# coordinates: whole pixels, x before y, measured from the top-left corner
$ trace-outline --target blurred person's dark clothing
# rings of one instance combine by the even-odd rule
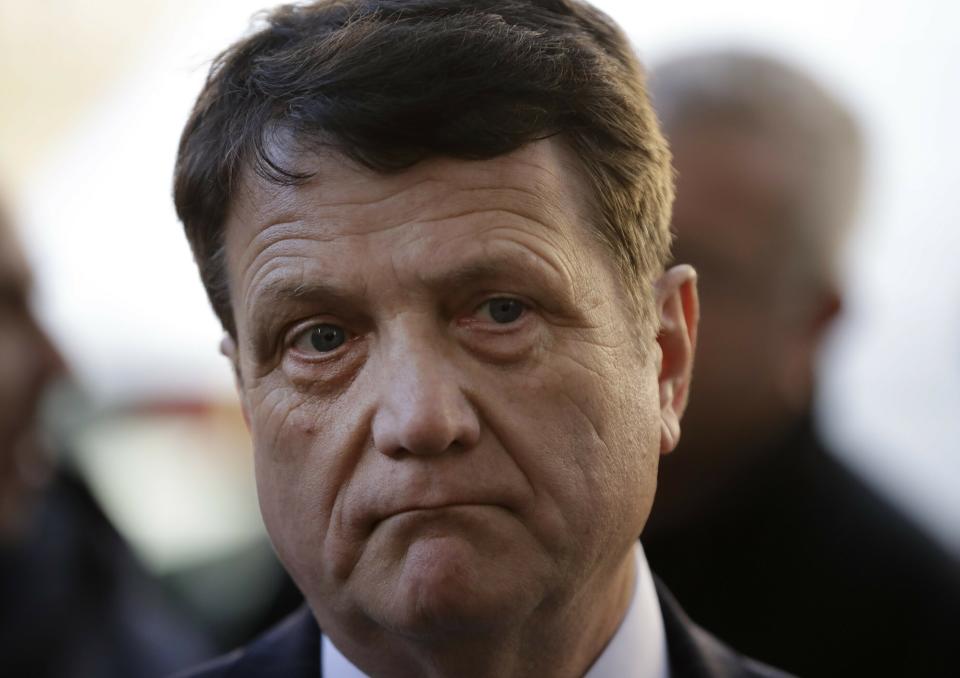
[[[808,417],[781,439],[771,443],[735,490],[728,492],[722,502],[714,501],[709,514],[682,528],[672,527],[669,533],[646,531],[642,540],[651,564],[692,617],[724,641],[748,654],[803,676],[877,676],[946,677],[960,675],[960,571],[955,561],[825,449]]]
[[[166,675],[212,655],[215,651],[169,599],[156,581],[147,574],[98,506],[82,481],[69,471],[61,470],[34,510],[29,527],[18,541],[5,543],[0,551],[0,674],[7,676],[74,678],[147,678]]]
[[[694,619],[740,650],[802,676],[960,676],[960,584],[956,562],[824,448],[811,423],[820,348],[843,308],[845,271],[842,253],[856,213],[865,162],[865,141],[856,117],[837,96],[798,68],[768,55],[723,49],[674,56],[651,73],[653,98],[671,146],[678,181],[672,221],[677,237],[674,256],[695,266],[700,276],[701,310],[694,382],[677,453],[661,460],[655,504],[643,539],[651,564]]]
[[[0,676],[41,678],[149,678],[163,675],[213,654],[203,634],[187,623],[155,580],[142,568],[80,480],[67,466],[57,467],[48,445],[49,430],[40,416],[43,402],[53,384],[67,371],[63,358],[37,318],[30,303],[33,284],[32,269],[6,216],[0,209]]]

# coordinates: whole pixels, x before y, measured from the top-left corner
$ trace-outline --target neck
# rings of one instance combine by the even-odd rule
[[[482,631],[440,633],[429,637],[411,637],[368,625],[364,633],[358,633],[356,628],[345,629],[337,624],[330,624],[325,632],[345,656],[367,674],[389,678],[425,677],[506,678],[535,675],[582,677],[603,651],[624,617],[634,593],[637,565],[632,547],[615,567],[596,572],[577,593],[558,602],[546,600],[531,613],[520,619],[507,619],[510,615],[505,611],[503,618]]]

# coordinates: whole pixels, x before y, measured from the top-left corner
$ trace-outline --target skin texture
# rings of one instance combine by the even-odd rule
[[[255,444],[257,478],[262,514],[278,554],[304,593],[324,632],[363,670],[374,676],[442,676],[581,675],[597,656],[620,622],[631,597],[635,565],[632,550],[652,503],[659,456],[677,444],[698,315],[693,270],[682,266],[665,274],[654,291],[662,325],[658,340],[639,345],[633,316],[606,254],[588,229],[590,200],[562,142],[547,139],[491,161],[433,159],[390,177],[356,168],[338,156],[319,157],[310,163],[316,179],[300,187],[267,186],[251,178],[227,219],[227,266],[238,335],[222,347],[235,366],[242,404]],[[328,353],[316,351],[309,332],[320,323],[342,328],[346,342]],[[496,322],[494,300],[517,299],[523,312],[506,322]]]
[[[810,406],[816,355],[825,331],[841,307],[838,291],[815,274],[818,265],[791,238],[797,213],[797,188],[803,180],[803,167],[790,150],[790,140],[772,139],[742,127],[704,122],[681,126],[670,134],[678,181],[673,223],[677,236],[675,256],[694,265],[702,277],[703,312],[701,322],[705,339],[698,345],[696,384],[685,419],[685,436],[679,453],[665,462],[651,528],[657,530],[691,523],[712,509],[722,494],[729,494],[757,460],[749,456],[792,425]]]
[[[50,384],[63,370],[62,359],[32,313],[29,303],[32,280],[27,262],[10,226],[0,215],[0,539],[15,539],[24,527],[29,501],[43,485],[49,473],[49,457],[40,440],[38,414],[43,393]]]

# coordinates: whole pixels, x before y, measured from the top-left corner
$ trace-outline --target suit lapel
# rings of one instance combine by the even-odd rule
[[[308,606],[304,605],[267,634],[245,649],[230,673],[231,678],[321,678],[320,657],[320,630]]]
[[[739,655],[702,629],[689,619],[672,595],[658,578],[654,577],[664,623],[672,678],[719,678],[778,677],[789,678],[786,674]]]
[[[669,656],[671,678],[738,678],[787,676],[782,673],[745,658],[729,649],[691,621],[661,581],[654,576],[659,601],[663,617]],[[320,630],[308,607],[304,605],[267,634],[240,652],[229,674],[231,678],[321,678]]]

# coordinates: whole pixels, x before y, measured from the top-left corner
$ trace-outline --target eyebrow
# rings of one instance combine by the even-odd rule
[[[321,280],[301,282],[286,278],[279,278],[267,282],[254,298],[252,305],[252,317],[256,318],[273,315],[269,311],[286,302],[315,302],[322,301],[339,306],[357,304],[363,299],[364,295],[356,293],[337,285]]]
[[[435,292],[463,287],[467,287],[488,281],[509,278],[531,278],[537,281],[543,281],[556,275],[556,270],[538,257],[515,254],[500,254],[493,257],[477,258],[433,274],[426,274],[419,276],[425,286]]]
[[[565,283],[566,279],[556,267],[537,256],[507,252],[489,256],[481,255],[436,272],[415,272],[416,279],[426,288],[435,294],[441,294],[447,291],[505,279],[524,279],[534,284],[542,285],[552,278]],[[288,302],[320,303],[333,308],[357,308],[369,300],[365,284],[362,289],[354,289],[321,279],[307,281],[279,278],[265,283],[252,302],[252,317],[257,319],[253,325],[260,325],[271,317],[279,314],[272,311]]]

